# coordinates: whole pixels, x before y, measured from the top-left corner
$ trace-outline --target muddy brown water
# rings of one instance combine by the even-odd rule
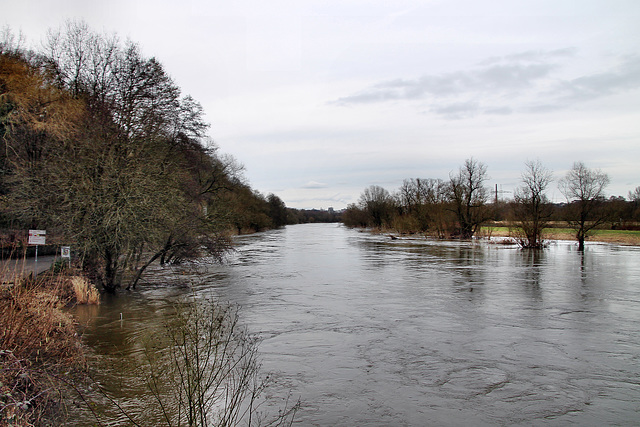
[[[129,360],[140,352],[140,344],[150,329],[158,328],[176,298],[192,294],[240,305],[241,322],[261,339],[259,350],[264,372],[270,372],[273,382],[267,393],[266,409],[281,407],[288,396],[304,403],[295,420],[297,425],[323,426],[346,425],[370,426],[475,425],[640,425],[640,248],[590,243],[581,254],[573,242],[555,242],[543,251],[524,251],[512,246],[475,242],[396,239],[349,229],[337,224],[308,224],[237,238],[237,250],[223,266],[201,260],[195,268],[153,269],[138,292],[106,300],[101,306],[79,308],[77,314],[85,325],[84,338],[91,350],[94,374],[121,406],[135,412],[149,399],[137,385]],[[128,422],[116,413],[110,417],[114,425]],[[153,414],[144,412],[140,419],[152,422]]]

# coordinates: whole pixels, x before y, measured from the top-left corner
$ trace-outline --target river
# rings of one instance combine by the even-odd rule
[[[142,398],[126,394],[126,358],[139,338],[160,319],[174,299],[190,292],[239,305],[241,322],[262,338],[259,348],[264,370],[275,380],[268,392],[277,407],[288,395],[303,402],[295,420],[297,425],[322,426],[347,425],[370,426],[476,425],[638,425],[640,421],[640,248],[590,243],[582,254],[573,242],[555,242],[543,251],[531,251],[484,241],[439,241],[371,234],[335,224],[307,224],[237,238],[237,250],[223,266],[200,261],[197,270],[153,268],[148,282],[132,295],[105,301],[99,308],[80,308],[77,313],[86,325],[84,336],[98,364],[123,366],[117,393],[123,406],[134,406]]]

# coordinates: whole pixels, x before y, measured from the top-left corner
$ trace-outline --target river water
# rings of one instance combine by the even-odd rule
[[[135,406],[143,397],[126,394],[126,358],[140,337],[161,318],[174,299],[189,292],[240,305],[241,322],[262,338],[259,349],[264,371],[270,372],[274,381],[268,392],[275,408],[289,395],[303,402],[295,420],[297,425],[323,426],[346,425],[371,426],[476,425],[640,425],[640,248],[589,243],[582,254],[573,242],[555,242],[543,251],[525,251],[517,247],[485,242],[438,241],[371,234],[335,224],[307,224],[237,238],[237,250],[223,266],[199,262],[196,275],[191,269],[151,271],[151,280],[132,296],[107,301],[98,308],[79,309],[78,315],[87,317],[85,337],[100,364],[108,360],[123,368],[115,396],[125,406]]]

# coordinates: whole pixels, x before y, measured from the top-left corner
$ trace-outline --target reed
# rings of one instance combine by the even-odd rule
[[[71,286],[75,294],[75,299],[77,304],[99,304],[100,300],[99,292],[95,286],[88,281],[85,277],[79,276],[72,276],[69,280]]]

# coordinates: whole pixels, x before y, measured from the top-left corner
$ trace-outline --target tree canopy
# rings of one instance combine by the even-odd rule
[[[75,244],[83,267],[110,293],[122,284],[134,287],[145,268],[153,261],[174,262],[205,255],[219,259],[230,246],[229,231],[258,230],[286,224],[286,206],[275,194],[266,198],[250,188],[241,175],[242,167],[231,157],[220,153],[207,136],[209,126],[199,103],[181,91],[158,60],[144,56],[137,45],[131,42],[121,43],[115,34],[97,34],[82,22],[69,21],[62,29],[49,32],[43,52],[29,52],[19,47],[7,32],[0,44],[0,135],[3,145],[0,161],[1,220],[5,228],[46,228],[60,233],[65,241]]]

